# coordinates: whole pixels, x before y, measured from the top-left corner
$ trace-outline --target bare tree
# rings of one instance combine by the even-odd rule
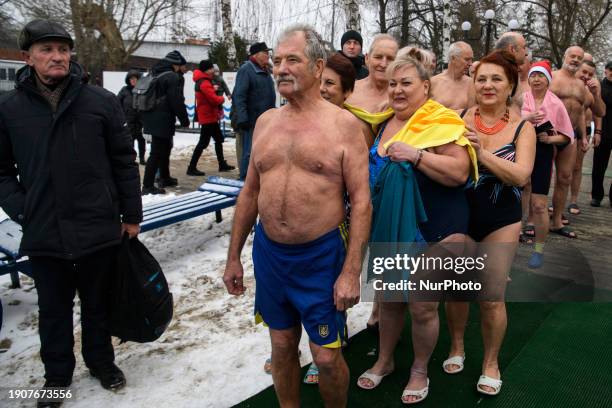
[[[178,13],[185,13],[189,8],[189,0],[50,0],[45,3],[34,3],[27,0],[14,0],[20,7],[24,15],[31,17],[50,18],[64,23],[74,33],[76,50],[79,61],[93,73],[98,73],[103,69],[117,69],[126,64],[128,57],[138,49],[149,35],[158,30],[170,30],[173,20],[172,16]]]
[[[231,5],[231,0],[221,0],[221,10],[223,26],[223,40],[227,53],[228,63],[230,67],[236,68],[236,50],[234,40],[234,36],[232,24]]]
[[[346,16],[346,30],[352,30],[361,31],[359,6],[356,0],[344,0],[344,8]]]

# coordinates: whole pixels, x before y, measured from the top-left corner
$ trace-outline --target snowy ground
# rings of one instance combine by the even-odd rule
[[[128,385],[116,394],[102,389],[97,381],[88,375],[79,352],[80,348],[79,301],[75,299],[75,352],[77,364],[73,379],[74,399],[65,404],[70,407],[144,407],[172,405],[176,407],[227,407],[242,401],[272,384],[272,378],[263,372],[263,364],[270,351],[267,330],[261,325],[254,325],[252,314],[254,294],[254,281],[251,257],[252,235],[247,241],[243,254],[247,290],[244,296],[237,298],[228,295],[221,280],[229,238],[233,208],[223,210],[223,222],[216,224],[212,214],[142,234],[141,239],[162,265],[175,300],[174,320],[164,335],[157,342],[145,344],[128,343],[115,345],[116,361],[126,374]],[[43,367],[39,357],[38,321],[35,289],[31,280],[22,276],[22,289],[9,289],[9,276],[0,276],[0,296],[4,309],[4,320],[0,334],[0,348],[8,347],[8,351],[0,354],[0,387],[37,387],[43,384]],[[349,312],[349,332],[353,334],[364,328],[370,308],[370,303],[360,303]],[[197,139],[196,135],[179,135],[175,141],[174,154],[181,155],[184,149],[190,150]],[[306,339],[303,335],[301,346],[301,364],[307,364],[311,358]],[[10,406],[33,406],[30,402]],[[8,402],[2,395],[0,406]],[[150,196],[143,199],[144,203],[153,200]],[[204,153],[212,156],[211,148]]]

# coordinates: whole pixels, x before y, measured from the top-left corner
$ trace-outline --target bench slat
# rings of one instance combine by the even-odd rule
[[[183,205],[177,205],[166,208],[161,208],[153,213],[145,214],[143,222],[154,218],[158,218],[173,214],[174,213],[188,211],[194,208],[198,208],[203,205],[209,205],[227,198],[234,198],[215,194],[201,197],[199,200],[187,203],[183,203]]]
[[[198,189],[199,191],[206,192],[212,192],[220,194],[228,195],[237,197],[240,193],[241,189],[237,187],[221,185],[208,183],[203,183]]]
[[[197,207],[182,211],[172,213],[164,217],[157,217],[144,221],[141,225],[141,232],[145,232],[148,231],[192,218],[201,215],[233,206],[237,200],[231,196],[224,199]]]
[[[146,218],[153,215],[158,212],[181,207],[193,205],[206,200],[221,198],[226,197],[224,196],[210,192],[199,192],[199,194],[191,196],[187,199],[181,200],[170,200],[166,201],[166,205],[153,208],[143,207],[143,217]]]

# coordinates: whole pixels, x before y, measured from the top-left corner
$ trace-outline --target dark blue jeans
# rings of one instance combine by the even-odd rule
[[[241,131],[242,139],[242,157],[240,158],[241,162],[240,171],[240,179],[245,180],[247,172],[250,159],[252,144],[252,140],[254,128],[249,128],[251,129]]]

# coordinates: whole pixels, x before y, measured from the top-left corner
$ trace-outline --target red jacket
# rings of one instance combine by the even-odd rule
[[[193,75],[194,82],[201,80],[199,86],[199,90],[195,92],[197,119],[199,124],[208,124],[217,122],[219,119],[219,105],[223,104],[225,97],[216,95],[212,82],[212,77],[203,72],[198,69],[195,69]]]

